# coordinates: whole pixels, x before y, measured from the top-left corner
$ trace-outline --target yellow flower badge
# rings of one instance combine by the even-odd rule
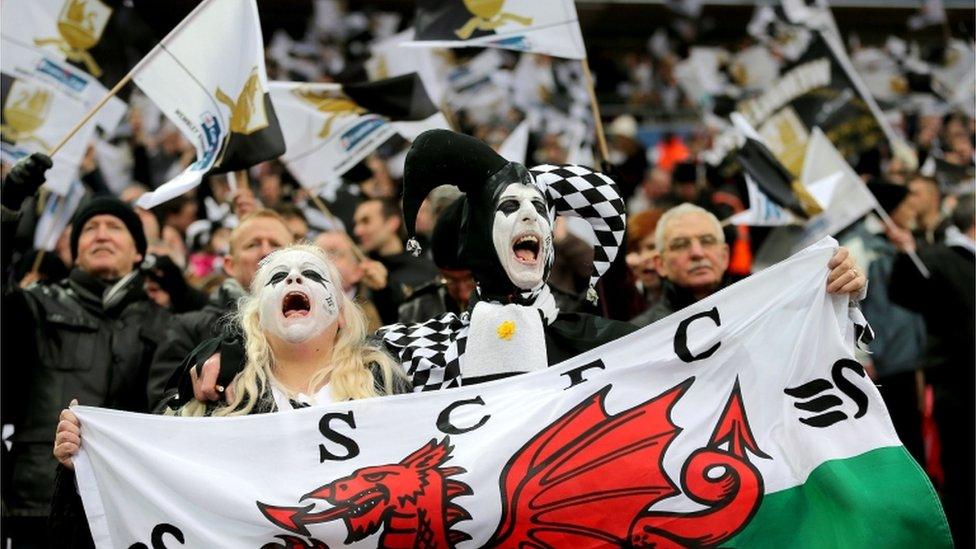
[[[516,327],[514,321],[508,320],[503,322],[497,327],[496,332],[499,338],[503,340],[509,341],[514,336]]]

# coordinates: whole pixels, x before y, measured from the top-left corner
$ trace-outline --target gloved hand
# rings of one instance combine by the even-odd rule
[[[0,204],[12,210],[18,210],[25,199],[33,195],[45,181],[45,172],[53,166],[52,159],[43,153],[34,153],[29,156],[21,159],[14,165],[4,181],[0,193]]]

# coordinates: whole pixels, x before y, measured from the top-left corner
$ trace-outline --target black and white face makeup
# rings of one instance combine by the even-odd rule
[[[256,289],[260,302],[260,325],[265,331],[291,343],[300,343],[318,335],[339,318],[339,308],[336,287],[330,279],[329,270],[321,258],[304,250],[284,250],[270,254],[260,268],[257,279],[262,285]]]
[[[541,193],[535,187],[520,183],[511,183],[500,195],[494,217],[492,238],[495,250],[501,264],[512,283],[517,287],[524,290],[532,289],[540,285],[543,281],[547,260],[552,248],[552,229],[547,213],[547,205]]]

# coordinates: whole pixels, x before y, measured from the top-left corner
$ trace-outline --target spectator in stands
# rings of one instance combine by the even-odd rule
[[[868,373],[877,383],[899,437],[907,449],[919,463],[924,463],[921,416],[919,406],[920,389],[915,373],[922,368],[926,342],[925,325],[921,316],[892,302],[888,295],[892,266],[898,249],[884,236],[885,228],[881,220],[872,214],[837,237],[866,266],[871,283],[861,306],[864,315],[873,328],[875,338],[870,344],[870,354],[860,352],[858,358]],[[878,181],[869,184],[869,189],[895,225],[908,230],[916,218],[914,203],[907,187]]]
[[[446,215],[439,217],[431,234],[430,246],[434,263],[440,271],[438,276],[412,293],[398,308],[398,322],[405,323],[422,322],[448,312],[459,314],[467,310],[471,294],[476,285],[471,271],[461,259],[458,253],[456,229],[451,222],[464,202],[456,200],[444,210]]]
[[[667,316],[672,313],[709,296],[727,284],[725,274],[729,264],[729,249],[719,221],[712,213],[692,204],[682,204],[664,213],[658,223],[655,233],[655,245],[657,252],[654,258],[655,268],[664,280],[663,297],[656,305],[633,319],[634,324],[645,326]],[[831,293],[846,293],[859,297],[866,284],[866,276],[858,270],[855,262],[846,248],[840,247],[828,263],[827,291]]]
[[[396,322],[397,314],[396,307],[416,289],[435,277],[438,273],[434,264],[426,259],[415,257],[404,249],[404,245],[398,233],[402,227],[399,206],[390,199],[369,199],[360,203],[356,210],[354,233],[362,250],[372,258],[382,263],[388,271],[388,282],[394,297],[392,307],[381,308],[380,313],[384,323]]]
[[[292,243],[292,234],[281,216],[270,210],[263,209],[252,212],[241,221],[231,234],[229,253],[223,262],[223,269],[230,276],[201,310],[176,315],[168,325],[165,337],[154,358],[149,380],[150,405],[157,409],[165,404],[164,391],[170,378],[190,352],[205,340],[219,336],[224,326],[225,317],[236,312],[238,301],[250,287],[261,260],[274,251]],[[204,369],[202,376],[216,379],[215,364]]]
[[[973,343],[976,339],[976,205],[973,194],[961,198],[952,215],[953,226],[947,229],[944,244],[920,248],[910,232],[900,228],[889,228],[888,235],[902,253],[896,257],[892,266],[889,293],[892,301],[923,316],[928,334],[928,349],[926,359],[926,379],[933,385],[935,396],[934,411],[942,446],[942,465],[945,477],[942,499],[956,547],[972,547],[975,541],[973,520],[974,508],[973,487],[976,482],[973,465],[976,460],[973,433],[976,429],[976,408],[974,395],[976,354]],[[916,251],[930,276],[922,274],[906,253]]]
[[[938,183],[934,178],[917,175],[911,179],[908,185],[909,196],[917,217],[914,230],[915,238],[928,244],[940,243],[944,241],[946,229],[951,225],[951,221],[942,212],[942,200],[943,196]]]
[[[293,242],[300,242],[306,240],[309,236],[309,225],[305,215],[298,207],[293,204],[283,202],[278,204],[273,208],[284,220],[292,234]]]
[[[147,298],[138,266],[147,250],[141,222],[130,206],[112,197],[98,197],[81,206],[73,221],[70,243],[75,265],[66,279],[56,284],[31,286],[25,289],[5,283],[2,312],[4,328],[2,397],[4,421],[14,424],[15,433],[8,462],[12,473],[4,488],[4,514],[21,518],[23,523],[9,522],[8,536],[23,542],[46,546],[44,526],[54,489],[55,463],[50,453],[51,434],[58,423],[58,411],[73,397],[86,404],[140,412],[149,412],[146,384],[151,358],[160,341],[169,314]],[[37,153],[18,162],[2,185],[3,237],[10,238],[22,201],[33,195],[45,180],[44,171],[51,166],[50,158]],[[3,245],[3,264],[5,273],[14,249]]]
[[[341,275],[344,293],[362,309],[367,325],[367,332],[372,333],[383,324],[375,303],[389,301],[389,291],[387,287],[387,272],[382,263],[363,257],[356,253],[355,246],[349,236],[343,232],[334,231],[320,234],[314,241],[315,245],[324,250]]]
[[[632,279],[637,291],[643,298],[642,311],[652,308],[662,297],[663,287],[662,280],[654,265],[654,258],[656,253],[655,230],[664,211],[660,209],[654,209],[633,215],[628,218],[626,262],[631,271]]]

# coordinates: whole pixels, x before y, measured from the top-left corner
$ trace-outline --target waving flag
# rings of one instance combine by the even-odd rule
[[[756,268],[766,267],[827,236],[835,235],[871,211],[880,209],[875,198],[837,149],[819,128],[814,128],[807,147],[801,180],[806,182],[811,194],[824,205],[824,211],[806,220],[802,226],[776,228],[766,239],[756,254],[754,264]]]
[[[762,192],[750,175],[746,174],[745,178],[747,189],[749,209],[729,217],[729,223],[735,225],[760,226],[778,226],[798,223],[801,219],[769,198],[766,194]]]
[[[127,53],[133,44],[119,34],[119,25],[127,24],[118,20],[119,7],[113,2],[98,0],[10,0],[4,2],[0,14],[2,32],[5,37],[30,47],[42,50],[47,57],[69,63],[109,86],[113,85],[125,75],[129,68]]]
[[[449,69],[448,64],[440,51],[424,48],[403,48],[403,44],[413,40],[415,30],[411,28],[370,46],[371,57],[366,61],[365,66],[370,81],[375,81],[416,72],[421,79],[432,102],[436,105],[440,105],[445,92],[446,75]]]
[[[13,75],[20,75],[44,82],[56,88],[59,94],[66,95],[82,103],[90,109],[109,92],[97,79],[78,68],[49,55],[43,50],[26,45],[3,33],[0,37],[3,53],[0,63],[4,72]],[[126,104],[113,95],[95,116],[96,125],[108,132],[114,131],[126,113]]]
[[[570,59],[584,59],[586,54],[573,0],[498,0],[487,2],[479,0],[419,0],[416,8],[414,41],[403,45],[411,46],[456,48],[471,47],[488,47],[538,53]]]
[[[29,75],[11,74],[4,70],[0,76],[0,99],[2,103],[2,114],[0,118],[0,144],[3,161],[11,163],[34,152],[47,152],[83,118],[90,108],[82,99],[65,93],[62,87]],[[93,137],[96,123],[93,119],[80,129],[53,157],[54,165],[47,173],[45,186],[57,195],[67,195],[72,182],[77,179],[79,166]]]
[[[67,227],[85,194],[85,189],[81,181],[76,179],[70,185],[65,195],[52,194],[48,198],[37,224],[34,235],[33,247],[38,250],[55,251],[59,239],[63,231]]]
[[[198,185],[203,175],[212,170],[216,173],[243,169],[262,161],[278,157],[284,152],[284,141],[269,97],[260,24],[255,0],[205,0],[133,69],[133,80],[194,145],[198,159],[178,176],[152,192],[140,196],[137,206],[150,208],[182,194]]]
[[[431,101],[419,76],[413,73],[370,83],[344,85],[289,82],[272,82],[270,89],[273,102],[280,116],[287,151],[281,159],[303,187],[324,190],[339,184],[341,176],[396,133],[409,140],[428,129],[449,127],[447,121]]]
[[[757,274],[642,330],[543,371],[458,389],[354,401],[245,418],[172,418],[75,406],[85,437],[75,465],[78,483],[96,545],[121,548],[155,539],[177,539],[188,547],[585,547],[626,546],[821,547],[825,541],[849,547],[950,547],[948,528],[932,485],[898,440],[877,389],[853,357],[854,326],[848,319],[848,298],[825,293],[826,264],[837,243],[826,240],[778,266]]]
[[[38,48],[21,42],[6,34],[10,23],[4,19],[4,34],[0,35],[0,43],[3,53],[0,63],[3,75],[2,96],[3,105],[2,124],[2,160],[11,163],[33,152],[49,152],[108,91],[93,76]],[[57,195],[68,195],[70,185],[78,176],[78,169],[88,146],[92,143],[97,126],[108,132],[115,130],[125,113],[125,103],[113,96],[98,112],[92,122],[88,123],[54,155],[54,165],[47,175],[46,187]]]
[[[804,51],[794,61],[784,64],[780,78],[758,96],[737,103],[736,109],[771,142],[778,141],[795,150],[804,150],[807,137],[814,127],[820,127],[847,158],[856,158],[860,153],[876,148],[882,141],[888,141],[896,154],[911,163],[914,153],[906,149],[903,140],[895,134],[837,38],[829,32],[829,12],[814,10],[816,17],[824,20],[827,30],[815,31],[800,30],[809,36]],[[717,137],[713,147],[703,155],[710,164],[717,165],[735,148],[736,138],[733,130],[728,129]],[[794,159],[783,158],[783,162],[791,168],[799,168]]]

